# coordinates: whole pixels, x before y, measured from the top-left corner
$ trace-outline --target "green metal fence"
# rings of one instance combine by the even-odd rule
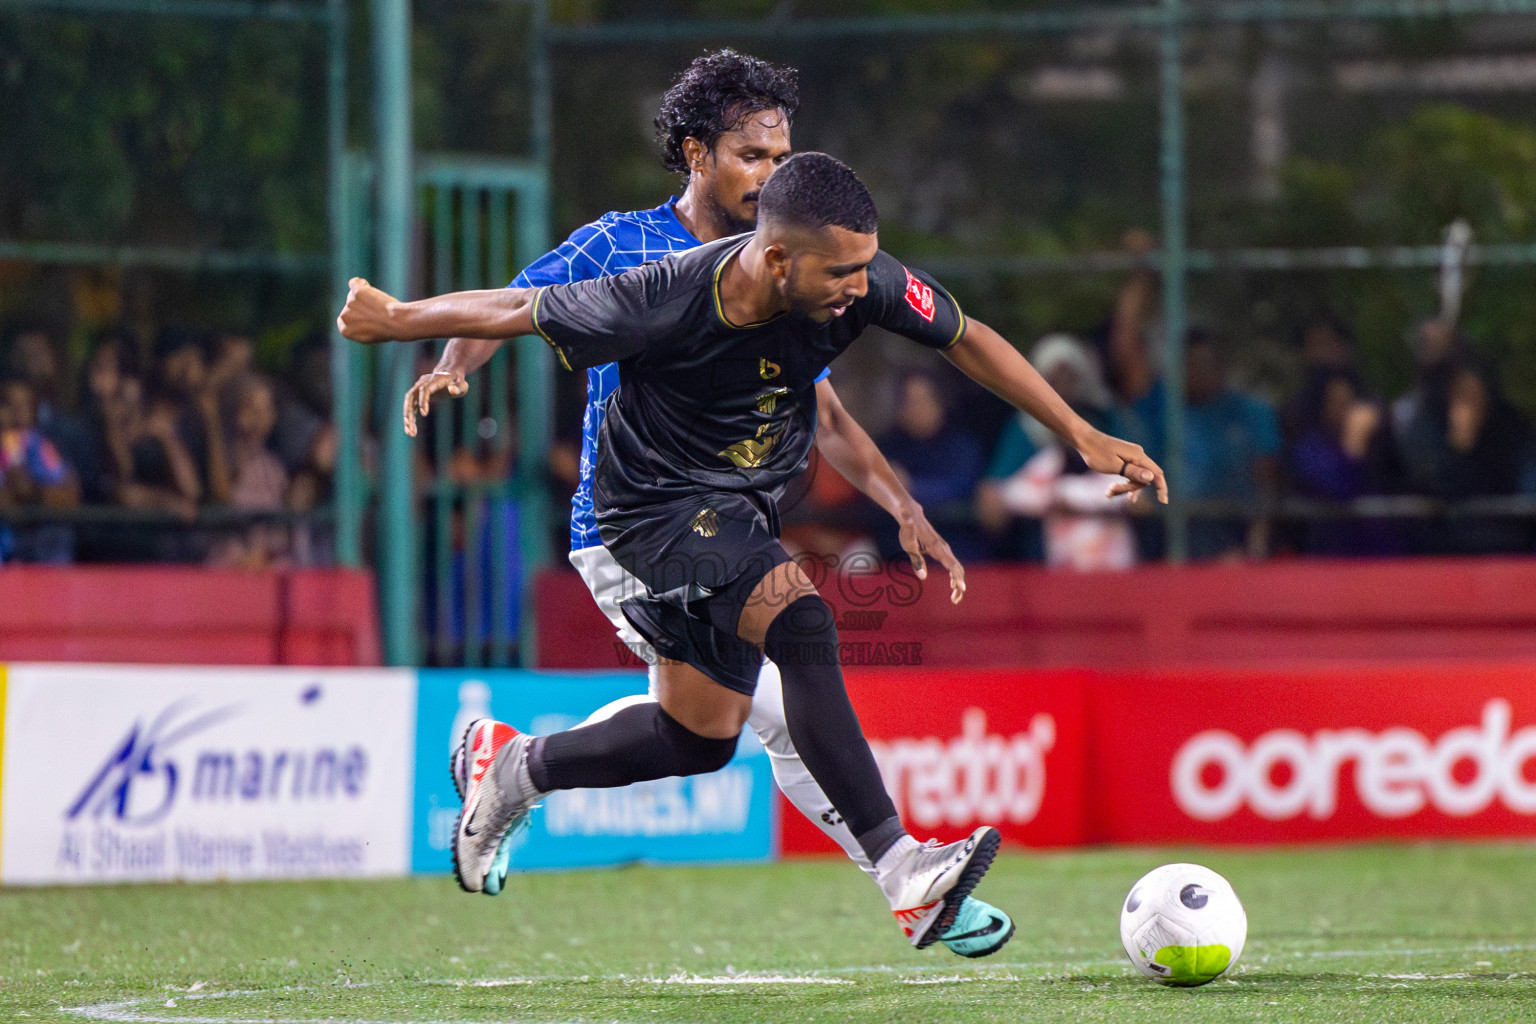
[[[886,17],[630,20],[587,26],[551,26],[544,36],[552,47],[607,48],[685,41],[739,45],[791,41],[810,46],[839,40],[893,38],[921,40],[972,37],[989,39],[1053,35],[1118,27],[1157,33],[1159,149],[1147,159],[1157,163],[1161,205],[1161,250],[1148,261],[1135,261],[1118,252],[976,261],[928,261],[931,270],[1034,274],[1123,269],[1150,261],[1161,273],[1166,341],[1165,466],[1175,498],[1168,512],[1168,558],[1184,562],[1188,551],[1188,513],[1177,497],[1185,469],[1183,348],[1189,319],[1188,296],[1190,274],[1218,269],[1300,270],[1304,269],[1436,266],[1441,255],[1436,247],[1401,246],[1191,251],[1188,244],[1184,64],[1185,39],[1190,31],[1204,26],[1358,20],[1415,20],[1536,13],[1536,0],[1160,0],[1156,2],[1070,6],[1020,11],[978,11]],[[1536,266],[1536,245],[1486,246],[1468,253],[1467,262]]]
[[[421,346],[344,347],[337,377],[337,413],[344,449],[338,470],[338,519],[354,518],[360,536],[368,509],[374,509],[381,592],[400,594],[387,626],[394,634],[391,660],[414,663],[506,666],[525,660],[532,644],[532,609],[524,606],[529,575],[548,560],[546,491],[540,471],[551,434],[552,367],[538,338],[510,341],[475,378],[465,398],[439,400],[414,443],[401,443],[404,479],[395,479],[385,464],[374,489],[361,471],[365,437],[372,436],[382,449],[400,435],[402,398],[425,356]],[[502,286],[547,248],[548,186],[540,168],[532,163],[440,154],[419,156],[414,162],[413,219],[421,224],[416,252],[421,290],[434,292]],[[344,261],[354,275],[374,274],[372,211],[378,195],[374,161],[352,153],[345,173]],[[408,544],[392,540],[387,518],[391,507],[406,525]],[[470,464],[479,472],[496,465],[510,470],[493,479],[463,473]],[[350,467],[349,479],[340,479],[341,467]]]
[[[428,660],[437,664],[510,665],[519,649],[531,650],[532,628],[521,638],[512,634],[514,617],[531,625],[531,608],[518,607],[528,590],[522,566],[530,572],[547,561],[542,457],[550,442],[551,365],[538,338],[522,338],[499,350],[463,399],[440,404],[432,436],[431,511],[422,548],[432,569]],[[530,164],[440,157],[420,162],[416,175],[430,228],[424,263],[434,292],[502,286],[544,250],[549,190],[541,169]],[[497,480],[461,481],[451,472],[456,454],[479,466],[500,467]]]
[[[1182,348],[1190,276],[1218,269],[1414,268],[1438,265],[1437,247],[1411,246],[1191,250],[1185,234],[1187,181],[1183,57],[1187,33],[1206,25],[1348,20],[1406,20],[1536,13],[1536,0],[1159,0],[1144,3],[886,17],[731,20],[633,20],[592,25],[549,25],[544,0],[514,0],[530,10],[527,50],[533,110],[527,160],[502,162],[412,155],[409,0],[369,0],[377,146],[370,160],[346,153],[348,20],[345,0],[258,3],[239,0],[0,0],[0,4],[24,10],[226,19],[265,18],[326,25],[329,254],[188,251],[0,239],[0,258],[83,264],[112,263],[183,269],[263,270],[302,275],[329,273],[338,307],[349,275],[364,273],[395,294],[481,284],[496,286],[547,247],[551,172],[552,52],[575,48],[612,48],[681,40],[747,46],[770,41],[822,42],[867,38],[1028,37],[1120,26],[1157,34],[1159,147],[1146,158],[1160,179],[1162,249],[1152,260],[1161,271],[1167,334],[1169,468],[1176,490],[1182,466]],[[361,350],[338,340],[333,350],[340,440],[336,514],[338,560],[351,566],[365,561],[369,526],[376,546],[387,660],[397,665],[451,659],[498,664],[531,657],[531,607],[521,616],[525,642],[515,648],[509,627],[506,535],[482,530],[493,510],[515,501],[522,516],[517,535],[525,580],[547,559],[539,467],[549,443],[552,367],[543,346],[530,339],[515,340],[477,383],[470,399],[451,411],[459,438],[478,438],[481,420],[499,424],[488,448],[511,445],[505,421],[518,420],[515,473],[507,483],[454,484],[441,448],[456,435],[445,429],[434,436],[426,504],[419,503],[412,472],[412,450],[397,426],[401,399],[415,375],[411,347]],[[934,262],[938,273],[1021,274],[1112,271],[1136,265],[1124,254],[1087,252],[1064,256]],[[461,630],[440,632],[452,607],[435,608],[435,635],[423,636],[422,582],[425,566],[432,566],[434,602],[458,600],[463,609],[488,605],[486,616],[465,612]],[[1536,266],[1536,242],[1471,247],[1467,263]],[[1176,503],[1170,532],[1172,557],[1183,557],[1185,516]],[[382,452],[375,483],[365,468],[369,427]],[[456,518],[463,528],[461,545],[447,532]],[[456,553],[465,565],[456,578],[449,568]]]

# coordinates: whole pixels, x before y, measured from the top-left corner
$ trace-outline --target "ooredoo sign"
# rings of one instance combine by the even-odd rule
[[[1526,666],[1462,664],[1392,668],[1146,673],[1097,679],[1090,698],[1096,755],[1089,769],[1104,834],[1094,838],[1116,841],[1256,841],[1398,837],[1530,835],[1536,832],[1536,673]]]
[[[1070,845],[1085,841],[1085,770],[1087,751],[1083,706],[1086,672],[852,670],[847,675],[848,690],[896,808],[916,835],[950,840],[960,838],[982,823],[996,825],[1010,842],[1040,846]],[[781,850],[786,853],[831,852],[838,849],[792,806],[781,805]]]
[[[1450,728],[1435,738],[1409,727],[1395,727],[1376,732],[1361,728],[1325,729],[1306,734],[1293,729],[1270,729],[1248,745],[1227,730],[1206,730],[1185,742],[1174,757],[1170,779],[1174,800],[1190,817],[1219,822],[1245,807],[1264,819],[1283,821],[1305,815],[1321,820],[1336,814],[1344,768],[1353,766],[1353,794],[1367,811],[1381,818],[1407,817],[1429,808],[1447,816],[1470,817],[1498,804],[1523,815],[1536,814],[1536,783],[1527,778],[1527,766],[1536,756],[1536,725],[1511,731],[1511,706],[1503,697],[1486,701],[1479,723]],[[1206,782],[1213,768],[1216,782]]]

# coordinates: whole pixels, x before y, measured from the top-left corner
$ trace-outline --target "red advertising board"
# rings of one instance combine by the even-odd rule
[[[954,839],[981,823],[997,825],[1012,845],[1050,846],[1092,842],[1253,843],[1422,838],[1536,837],[1536,663],[1462,662],[1298,667],[1288,669],[1192,668],[1111,673],[1034,671],[850,671],[848,687],[898,810],[915,836]],[[787,804],[781,808],[783,853],[835,852],[833,844]]]
[[[1207,669],[1101,675],[1090,684],[1088,702],[1091,741],[1089,835],[1096,841],[1133,842],[1186,841],[1235,843],[1386,838],[1536,836],[1536,665],[1459,663],[1244,671]]]
[[[915,835],[953,841],[981,824],[994,824],[1014,845],[1055,846],[1084,843],[1086,741],[1083,702],[1086,672],[1053,671],[849,670],[847,687],[897,809]],[[788,854],[836,852],[839,848],[786,801],[781,806],[781,851]]]

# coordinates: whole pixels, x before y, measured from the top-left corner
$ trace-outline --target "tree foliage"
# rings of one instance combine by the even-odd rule
[[[324,48],[320,31],[288,24],[149,17],[0,14],[0,109],[6,110],[6,142],[0,152],[0,233],[9,238],[316,251],[325,245]]]

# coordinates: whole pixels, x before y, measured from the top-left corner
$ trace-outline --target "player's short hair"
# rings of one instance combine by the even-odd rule
[[[663,149],[663,162],[667,169],[686,174],[688,170],[682,147],[685,138],[696,138],[712,152],[719,138],[747,118],[763,111],[779,109],[791,121],[798,107],[798,72],[792,68],[780,66],[725,48],[696,58],[663,97],[661,108],[654,120],[657,138]]]
[[[836,226],[864,234],[872,234],[878,229],[878,215],[872,195],[849,166],[827,154],[816,152],[805,152],[793,155],[773,173],[761,189],[759,201],[759,216],[761,220],[817,229],[828,226]]]

